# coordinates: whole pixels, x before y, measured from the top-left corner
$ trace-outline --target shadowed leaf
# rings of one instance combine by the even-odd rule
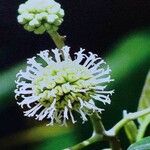
[[[147,137],[131,145],[127,150],[150,150],[150,137]]]
[[[146,79],[142,92],[141,96],[139,101],[138,110],[142,110],[147,108],[150,107],[150,70],[146,78]],[[146,115],[142,117],[138,118],[138,121],[140,124],[137,136],[137,141],[138,141],[143,137],[148,126],[150,122],[150,114],[149,114],[147,115]]]

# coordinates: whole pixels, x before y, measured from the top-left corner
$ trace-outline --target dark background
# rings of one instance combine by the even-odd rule
[[[127,0],[123,1],[119,0],[114,1],[108,0],[59,0],[65,12],[64,22],[59,30],[61,34],[67,36],[66,43],[72,47],[72,52],[74,52],[81,47],[91,51],[97,53],[103,57],[111,56],[116,46],[120,41],[124,41],[132,34],[143,33],[149,36],[150,16],[150,0]],[[55,48],[54,44],[47,34],[41,35],[35,35],[24,30],[22,26],[18,24],[16,19],[17,15],[17,10],[19,5],[25,1],[21,0],[15,1],[16,0],[7,1],[1,0],[0,3],[0,76],[1,81],[7,73],[11,79],[11,72],[8,71],[27,58],[31,57],[41,50]],[[138,99],[144,82],[145,77],[150,65],[149,59],[150,57],[144,57],[139,66],[137,66],[129,73],[125,73],[129,70],[123,70],[124,76],[118,81],[115,77],[116,82],[112,87],[116,89],[116,93],[113,97],[112,107],[109,106],[104,114],[104,122],[107,128],[112,127],[115,122],[121,119],[122,109],[129,109],[129,111],[135,111],[137,106]],[[0,143],[2,143],[2,149],[38,149],[36,145],[42,143],[41,141],[31,142],[26,142],[22,144],[17,144],[18,133],[39,125],[40,123],[28,118],[23,117],[22,111],[16,104],[14,99],[13,88],[11,88],[10,92],[4,94],[0,91],[1,95],[0,99],[3,99],[3,103],[1,103],[0,112]],[[75,125],[75,133],[71,133],[76,137],[76,142],[83,140],[91,134],[91,127],[89,123],[82,125],[80,118],[79,125]],[[121,138],[125,142],[121,142],[125,150],[128,143],[122,130]],[[14,79],[9,83],[5,80],[4,85],[0,84],[0,88],[12,86]],[[102,145],[98,144],[95,147],[96,150]],[[64,138],[60,136],[59,139],[54,139],[60,141]],[[56,145],[54,150],[60,149]],[[145,55],[150,56],[150,51]],[[136,53],[132,55],[136,58]],[[15,142],[10,142],[11,140],[15,140]],[[42,148],[40,149],[46,150],[46,148]],[[126,50],[124,53],[128,53]],[[109,63],[109,57],[107,59]],[[69,146],[71,144],[65,144]],[[149,44],[149,39],[147,44]],[[122,65],[119,61],[120,65]]]

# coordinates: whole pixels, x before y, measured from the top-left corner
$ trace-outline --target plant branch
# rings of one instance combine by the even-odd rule
[[[65,46],[64,40],[65,42],[65,37],[64,37],[60,35],[59,34],[56,30],[55,32],[48,32],[50,36],[54,42],[58,49],[60,49],[64,46]]]
[[[124,118],[117,123],[114,127],[107,131],[106,130],[106,135],[109,136],[113,136],[117,135],[120,130],[124,125],[130,121],[138,118],[142,116],[146,115],[150,113],[150,108],[146,108],[148,109],[145,109],[141,111],[136,112],[127,114]]]
[[[95,113],[90,116],[90,117],[93,127],[93,134],[103,134],[104,136],[105,131],[104,127],[102,123],[101,118],[98,114],[99,113]]]

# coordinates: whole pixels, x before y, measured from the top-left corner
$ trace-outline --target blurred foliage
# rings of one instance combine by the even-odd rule
[[[72,145],[76,144],[77,141],[75,135],[77,133],[73,132],[69,133],[71,134],[64,134],[53,138],[49,138],[41,143],[37,148],[34,149],[39,150],[61,150],[62,148],[66,148]]]
[[[150,70],[149,72],[146,79],[145,84],[143,88],[143,89],[140,99],[138,107],[138,110],[142,110],[146,108],[150,107]],[[137,136],[137,140],[141,140],[139,139],[143,138],[144,135],[148,125],[149,125],[150,121],[150,116],[149,114],[147,115],[142,117],[138,119],[140,125],[139,127],[139,131]]]
[[[9,69],[5,71],[0,73],[0,107],[3,106],[3,108],[6,104],[10,103],[8,96],[10,97],[11,96],[9,95],[14,96],[13,92],[15,88],[15,82],[14,82],[16,78],[16,73],[17,75],[18,71],[24,67],[23,63],[21,63],[15,66],[13,66]]]
[[[112,70],[113,76],[116,81],[115,80],[114,84],[117,84],[118,81],[123,80],[124,76],[128,76],[136,70],[140,64],[144,64],[145,62],[145,60],[150,59],[150,31],[148,30],[145,31],[143,31],[135,32],[124,38],[120,41],[118,43],[112,50],[112,53],[107,57],[106,58]]]
[[[142,110],[146,108],[150,107],[150,70],[149,72],[146,79],[145,84],[143,88],[143,89],[140,99],[139,103],[138,110]],[[146,120],[147,117],[150,118],[150,116],[148,117],[149,116],[144,116],[140,118],[139,117],[139,121],[141,125],[143,121]]]
[[[125,37],[114,46],[111,51],[112,51],[106,58],[109,65],[112,70],[112,75],[115,80],[111,85],[116,89],[122,89],[113,97],[112,101],[113,103],[110,111],[110,107],[104,115],[104,117],[106,113],[106,118],[104,118],[104,123],[112,122],[107,125],[111,125],[112,126],[116,118],[120,118],[117,114],[114,118],[112,121],[112,115],[115,115],[116,108],[121,110],[125,108],[120,107],[127,102],[128,107],[136,108],[137,104],[135,99],[129,103],[130,95],[134,95],[134,97],[136,92],[137,94],[135,81],[139,83],[138,79],[142,83],[141,79],[145,76],[146,71],[148,71],[150,64],[149,60],[150,58],[150,34],[149,30],[146,31],[136,32]],[[61,149],[67,146],[75,144],[78,141],[83,137],[85,137],[90,133],[86,131],[88,131],[89,127],[84,125],[75,129],[65,128],[61,128],[63,127],[57,128],[45,127],[41,128],[35,127],[28,132],[24,130],[22,133],[18,133],[11,137],[16,137],[15,144],[21,145],[21,141],[26,141],[26,143],[38,142],[38,144],[34,145],[35,149],[44,150],[50,149],[54,150]],[[15,81],[15,76],[18,71],[24,67],[24,63],[21,63],[5,71],[0,73],[0,107],[7,108],[8,104],[10,104],[13,93],[15,86],[14,79]],[[10,142],[8,137],[3,138],[5,139],[0,139],[0,144],[4,140],[6,145],[8,143],[10,146],[14,144]],[[124,97],[124,99],[128,98],[127,101],[119,101]],[[128,93],[131,88],[135,90],[130,93]],[[139,69],[144,69],[138,74]],[[80,137],[81,133],[82,137]]]
[[[48,127],[47,128],[46,124],[41,125],[43,126],[36,127],[29,129],[23,131],[10,136],[2,139],[0,141],[1,148],[2,147],[6,149],[11,148],[13,146],[23,145],[27,144],[32,143],[43,141],[47,140],[45,139],[53,138],[55,139],[56,137],[62,135],[60,136],[67,134],[71,132],[73,132],[73,128],[70,126],[67,127],[63,126],[64,127],[56,125],[51,127],[52,126]]]

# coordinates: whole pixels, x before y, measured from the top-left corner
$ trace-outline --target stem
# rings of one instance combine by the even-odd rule
[[[124,125],[130,121],[138,118],[145,115],[150,113],[150,108],[146,108],[148,109],[144,109],[144,110],[133,113],[130,113],[128,114],[120,121],[112,128],[108,131],[106,131],[106,134],[109,136],[113,136],[117,135],[120,130]]]
[[[82,142],[72,147],[65,149],[63,150],[81,150],[83,148],[87,147],[87,146],[92,144],[98,141],[101,141],[102,139],[102,137],[100,135],[96,134],[95,135],[86,140],[85,140]]]
[[[65,46],[64,40],[66,39],[62,36],[61,37],[57,31],[54,32],[48,32],[54,42],[58,49],[60,49],[64,46]]]
[[[85,140],[82,142],[72,147],[65,149],[66,150],[79,150],[85,147],[87,147],[87,146],[99,141],[102,141],[104,137],[105,130],[101,121],[101,120],[100,116],[96,113],[93,113],[90,117],[93,127],[93,134],[89,139]]]
[[[95,113],[90,116],[90,117],[93,127],[93,134],[96,133],[97,134],[101,134],[101,135],[105,133],[105,130],[103,124],[102,124],[100,116],[96,113]]]

